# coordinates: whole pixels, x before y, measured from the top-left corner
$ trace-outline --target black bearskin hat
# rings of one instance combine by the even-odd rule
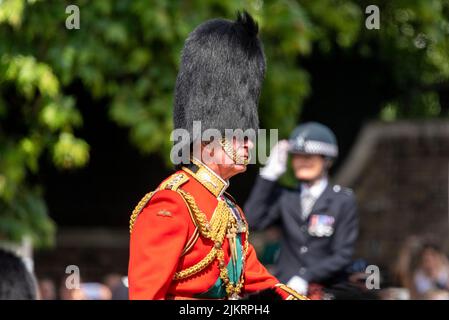
[[[240,129],[244,131],[248,129],[258,130],[258,117],[257,106],[265,72],[265,58],[262,45],[258,37],[258,25],[247,12],[237,14],[236,21],[221,19],[215,19],[207,21],[197,27],[188,37],[183,48],[180,69],[177,77],[174,101],[174,129],[187,129],[191,135],[194,121],[201,121],[201,133],[210,128],[219,129],[224,138],[225,129]]]

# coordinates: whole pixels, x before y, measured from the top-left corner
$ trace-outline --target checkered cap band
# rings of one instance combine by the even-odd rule
[[[337,157],[338,155],[338,148],[337,146],[332,144],[319,141],[310,140],[306,141],[298,148],[299,147],[295,147],[290,151],[294,153],[296,152],[310,154],[317,154],[332,157]]]

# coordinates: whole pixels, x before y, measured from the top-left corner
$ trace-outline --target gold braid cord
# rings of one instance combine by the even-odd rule
[[[210,222],[208,222],[206,215],[199,209],[192,195],[181,189],[176,190],[183,196],[190,208],[192,212],[201,235],[206,238],[214,241],[214,246],[208,254],[198,263],[186,269],[175,273],[174,280],[181,280],[192,276],[203,270],[215,260],[217,260],[220,271],[219,275],[225,285],[226,292],[229,298],[236,298],[241,291],[244,283],[244,273],[243,271],[238,282],[234,283],[230,281],[228,271],[224,259],[223,242],[228,230],[235,227],[236,222],[228,206],[225,201],[219,200],[216,208]],[[246,238],[243,252],[244,262],[248,249],[248,228],[246,228]]]
[[[293,289],[284,284],[280,284],[280,283],[275,286],[290,294],[287,298],[286,300],[310,300],[310,299],[303,295],[302,295]]]
[[[129,225],[130,223],[129,229],[130,227],[130,233],[132,233],[133,228],[136,221],[137,217],[149,201],[156,191],[153,191],[148,193],[142,198],[133,211],[131,215]]]
[[[179,186],[188,181],[188,177],[184,174],[175,174],[171,176],[167,179],[155,190],[146,194],[140,201],[135,208],[132,213],[130,219],[130,233],[132,233],[133,228],[138,216],[140,213],[151,199],[154,194],[159,190],[167,189],[175,191],[179,188]]]
[[[191,276],[201,271],[215,260],[219,251],[220,251],[226,233],[229,216],[227,205],[222,201],[219,202],[210,222],[208,222],[206,215],[199,209],[192,195],[181,189],[176,190],[184,197],[192,212],[201,235],[206,238],[211,240],[214,242],[214,246],[205,258],[196,264],[184,270],[175,273],[174,280],[180,280]]]

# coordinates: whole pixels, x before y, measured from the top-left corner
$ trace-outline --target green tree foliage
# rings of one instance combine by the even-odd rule
[[[173,0],[110,0],[88,1],[0,0],[0,237],[17,240],[24,234],[31,234],[39,246],[51,243],[54,226],[48,217],[39,186],[33,185],[29,178],[39,170],[39,161],[46,153],[56,167],[66,170],[85,166],[89,159],[89,143],[76,135],[76,129],[84,125],[77,97],[69,94],[69,86],[79,85],[95,99],[107,101],[107,111],[111,121],[129,129],[130,141],[144,153],[157,152],[168,160],[170,144],[172,94],[183,41],[191,30],[202,21],[215,17],[234,18],[236,10],[246,9],[259,20],[268,63],[267,75],[261,100],[261,118],[264,128],[279,128],[281,137],[287,135],[296,123],[304,100],[311,92],[309,74],[301,65],[301,58],[317,51],[331,56],[335,50],[356,50],[363,58],[377,55],[394,74],[393,84],[395,94],[381,106],[380,116],[386,119],[408,116],[442,116],[438,89],[447,83],[449,75],[449,21],[448,2],[444,0],[353,1],[347,0],[294,1],[253,0],[243,1],[193,0],[189,1]],[[365,25],[365,7],[376,3],[380,9],[380,30],[366,30]],[[66,30],[66,6],[76,4],[80,10],[80,29]]]

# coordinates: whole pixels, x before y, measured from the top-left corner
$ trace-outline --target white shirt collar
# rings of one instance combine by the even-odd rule
[[[305,192],[309,192],[315,199],[319,198],[326,188],[328,184],[328,180],[327,177],[323,177],[317,181],[311,186],[305,183],[301,183],[301,194],[302,196]]]

